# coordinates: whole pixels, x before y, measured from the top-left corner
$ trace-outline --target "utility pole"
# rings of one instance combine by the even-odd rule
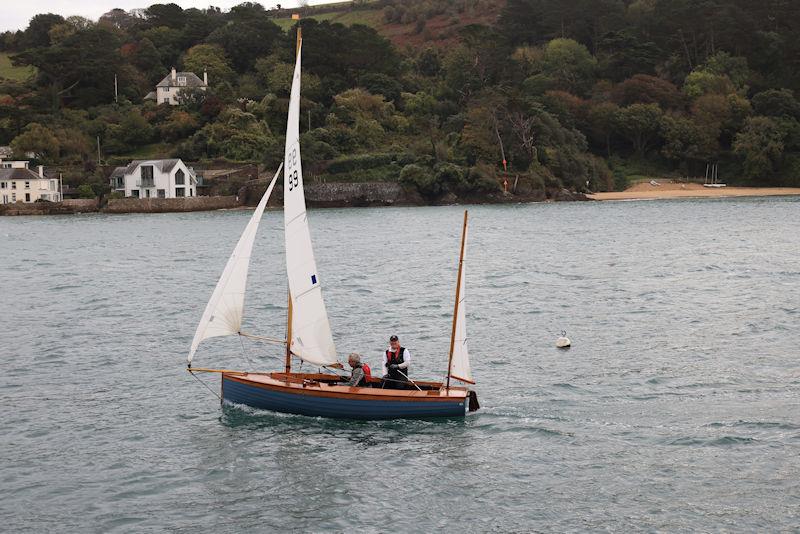
[[[100,166],[101,162],[100,142],[100,139],[98,135],[97,138],[97,165]]]
[[[114,87],[115,103],[119,104],[118,103],[118,85],[117,76],[115,73],[114,78]]]
[[[63,202],[63,174],[59,172],[59,187],[60,191],[59,202]]]

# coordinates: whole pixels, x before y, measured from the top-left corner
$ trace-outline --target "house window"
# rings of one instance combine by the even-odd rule
[[[30,202],[31,199],[30,194],[31,193],[25,193],[25,202]]]
[[[11,184],[11,189],[17,189],[17,185],[16,181],[12,181]]]
[[[167,97],[168,98],[164,98],[163,101],[164,104],[168,104],[170,103],[170,99]]]
[[[30,183],[29,181],[25,181],[25,189],[30,189]]]
[[[138,189],[135,189],[131,190],[131,197],[139,198],[140,194]]]
[[[165,198],[165,190],[163,189],[159,189],[158,188],[157,193],[158,198]]]
[[[190,197],[194,196],[193,193],[193,189],[190,188],[189,191],[189,195]]]
[[[186,86],[187,80],[188,79],[184,76],[178,76],[177,78],[178,86]]]
[[[150,198],[151,195],[149,194],[151,193],[150,189],[146,189],[145,192],[145,196],[146,198]]]
[[[16,197],[16,193],[12,193],[11,197],[12,202],[16,202],[17,201]]]
[[[176,172],[175,177],[175,183],[178,185],[184,185],[185,183],[185,176],[184,172],[180,169]]]
[[[0,189],[6,189],[7,187],[7,183],[5,182],[0,182]]]
[[[148,187],[154,187],[153,166],[141,166],[141,187],[145,188]]]
[[[1,203],[6,204],[8,203],[8,195],[3,195],[2,200],[4,201]]]
[[[178,197],[184,197],[185,195],[185,188],[181,187],[176,187],[175,192],[175,196]]]

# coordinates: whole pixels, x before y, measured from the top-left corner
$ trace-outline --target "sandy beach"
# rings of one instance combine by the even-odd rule
[[[715,188],[705,187],[700,184],[688,183],[659,182],[659,186],[648,183],[639,183],[621,192],[604,192],[591,194],[586,196],[595,200],[625,200],[712,197],[772,196],[783,196],[800,195],[800,188],[736,187],[723,187]]]

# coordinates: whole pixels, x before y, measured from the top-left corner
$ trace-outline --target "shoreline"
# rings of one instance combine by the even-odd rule
[[[638,184],[625,191],[617,192],[606,192],[587,194],[588,199],[602,201],[627,200],[649,200],[687,198],[716,198],[778,196],[800,196],[800,188],[780,187],[743,187],[733,186],[714,188],[692,183],[687,184],[673,183],[661,183],[657,186],[648,184]]]
[[[490,195],[480,198],[473,197],[448,199],[443,202],[426,202],[419,198],[405,198],[401,196],[393,198],[370,198],[363,195],[337,195],[307,200],[308,207],[314,209],[330,208],[440,206],[473,204],[478,205],[490,205],[593,201],[641,201],[675,199],[792,196],[800,196],[800,188],[776,187],[736,187],[706,188],[699,184],[686,184],[665,182],[658,185],[638,184],[623,192],[602,192],[583,195],[575,194],[571,197],[541,199],[532,195],[512,195],[504,196]],[[241,210],[252,210],[255,206],[245,198],[229,197],[195,197],[183,199],[113,199],[109,206],[101,207],[97,199],[66,200],[62,203],[21,203],[0,205],[0,216],[67,215],[82,213],[103,213],[118,214],[141,213],[174,213],[194,211]],[[274,208],[280,206],[280,198],[270,199],[269,207]]]

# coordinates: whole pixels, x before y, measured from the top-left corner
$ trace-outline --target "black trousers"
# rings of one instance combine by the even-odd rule
[[[406,377],[398,372],[390,370],[388,374],[387,379],[384,380],[383,385],[383,389],[407,389],[408,381]]]

